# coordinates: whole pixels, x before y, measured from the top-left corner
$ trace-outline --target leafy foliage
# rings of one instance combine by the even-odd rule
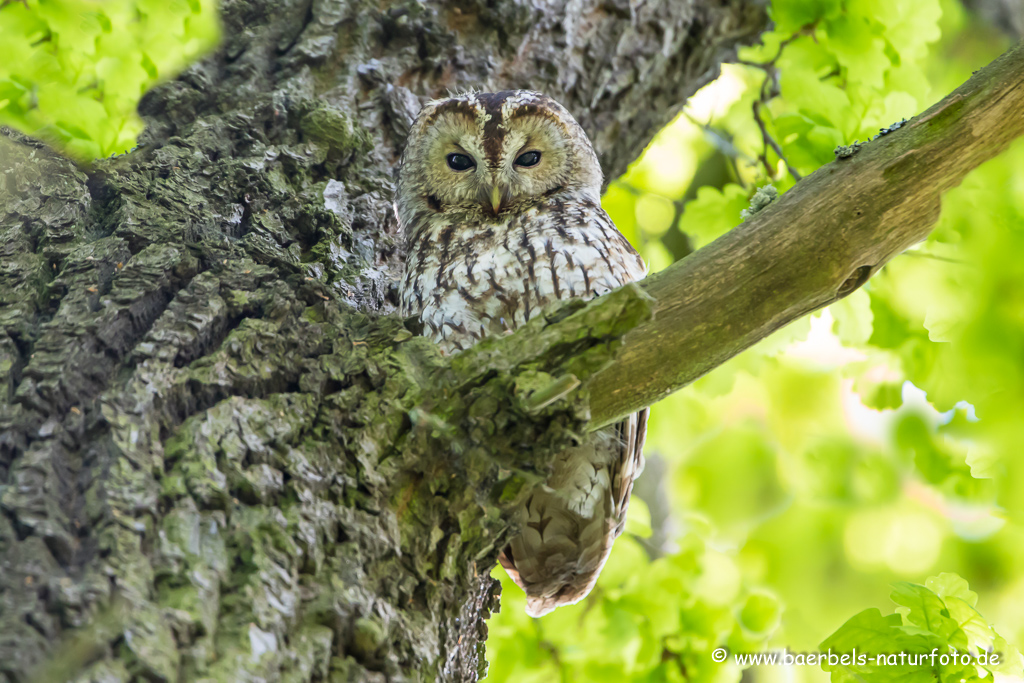
[[[652,561],[635,535],[621,539],[591,596],[580,604],[559,609],[541,620],[525,616],[525,597],[500,570],[494,574],[503,580],[502,615],[491,622],[490,642],[498,643],[491,656],[492,673],[487,680],[530,681],[717,681],[735,677],[735,665],[729,661],[716,663],[710,653],[719,646],[742,652],[760,649],[778,625],[781,606],[772,594],[744,586],[736,559],[709,546],[704,536],[707,524],[695,519],[675,552]],[[638,521],[636,511],[630,517],[630,528],[643,527]],[[632,510],[646,510],[642,502]]]
[[[822,667],[831,673],[832,683],[855,683],[866,679],[876,682],[962,683],[990,679],[997,673],[1013,676],[1020,673],[1020,653],[995,632],[975,608],[979,596],[968,589],[968,583],[956,574],[945,573],[928,579],[925,585],[901,582],[894,585],[891,598],[898,606],[895,614],[885,617],[875,608],[865,610],[851,618],[821,644],[820,650],[847,653],[858,651],[865,655],[864,661],[843,665],[826,664]],[[918,655],[904,659],[892,656],[900,653]],[[884,660],[878,661],[878,655],[886,656]]]
[[[143,125],[134,110],[142,94],[158,81],[171,76],[218,42],[217,4],[212,0],[28,0],[0,3],[0,44],[5,54],[0,64],[0,122],[50,140],[80,160],[86,161],[130,148]]]

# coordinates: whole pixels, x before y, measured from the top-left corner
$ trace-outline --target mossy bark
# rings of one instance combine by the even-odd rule
[[[508,510],[545,475],[547,456],[587,427],[587,391],[565,392],[609,364],[623,334],[650,315],[651,301],[632,286],[599,307],[569,306],[539,318],[527,329],[448,360],[392,315],[402,255],[390,206],[393,167],[420,99],[453,90],[525,87],[544,91],[568,105],[591,135],[608,176],[618,175],[733,49],[765,27],[763,6],[742,2],[368,2],[337,0],[225,0],[225,43],[218,52],[147,95],[140,108],[148,124],[137,151],[81,169],[34,141],[5,130],[0,141],[0,681],[162,681],[472,681],[484,670],[485,619],[497,603],[490,570],[508,529]]]

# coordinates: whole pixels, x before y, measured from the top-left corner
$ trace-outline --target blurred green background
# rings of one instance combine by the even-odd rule
[[[490,621],[488,681],[918,681],[1023,680],[1017,644],[1024,643],[1024,460],[1018,455],[1024,432],[1024,139],[945,196],[940,223],[927,241],[895,259],[863,288],[841,302],[791,326],[651,409],[647,472],[636,487],[627,527],[590,599],[537,620],[525,616],[523,594],[496,568],[504,587],[501,612]],[[832,158],[835,146],[869,139],[882,128],[923,111],[1009,47],[1012,40],[953,0],[774,0],[775,28],[696,96],[605,195],[604,207],[657,271],[737,225],[756,188],[771,183],[782,192]],[[216,6],[209,0],[31,0],[0,4],[0,122],[46,137],[83,160],[130,149],[141,125],[133,110],[141,93],[217,42]],[[874,652],[995,649],[1004,656],[1000,666],[752,666],[712,661],[712,650],[807,652],[823,647]]]

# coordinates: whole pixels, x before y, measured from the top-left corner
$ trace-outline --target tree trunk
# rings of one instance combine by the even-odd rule
[[[225,41],[220,51],[147,95],[139,108],[149,123],[138,150],[83,171],[34,141],[7,130],[0,138],[0,324],[0,372],[6,380],[0,401],[0,673],[6,681],[476,680],[484,668],[485,619],[497,603],[489,572],[509,530],[505,514],[545,472],[546,455],[565,445],[589,418],[585,393],[552,407],[552,399],[607,366],[619,338],[651,313],[650,298],[631,286],[600,307],[569,306],[530,324],[532,332],[486,343],[449,361],[392,315],[402,254],[390,205],[393,171],[412,117],[424,98],[465,89],[540,89],[568,106],[591,136],[608,177],[617,177],[741,41],[751,41],[766,24],[760,3],[593,0],[554,3],[318,0],[224,0]]]

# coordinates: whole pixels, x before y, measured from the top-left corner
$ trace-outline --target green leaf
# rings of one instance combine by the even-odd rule
[[[950,640],[951,645],[961,651],[972,649],[976,652],[993,649],[996,634],[991,627],[977,611],[965,601],[957,597],[950,596],[945,599],[945,604],[951,619],[958,625],[959,631],[953,635]]]
[[[826,25],[830,48],[846,71],[849,80],[874,88],[881,88],[884,84],[885,73],[892,65],[885,51],[886,43],[880,36],[881,31],[875,27],[864,17],[843,14],[830,20]]]
[[[777,628],[781,615],[781,606],[776,596],[763,592],[757,592],[748,596],[739,614],[739,621],[743,628],[756,634],[769,634]]]
[[[896,652],[917,653],[931,652],[938,642],[922,634],[906,632],[902,627],[902,621],[899,615],[882,616],[877,607],[862,611],[851,618],[818,646],[820,651],[850,656],[847,662],[834,663],[822,662],[822,669],[830,673],[832,683],[862,683],[865,679],[875,683],[929,683],[934,680],[930,667],[920,666],[879,664],[875,659],[878,655]]]
[[[953,597],[960,599],[973,608],[977,603],[978,595],[969,589],[968,582],[957,574],[950,572],[945,572],[936,576],[927,578],[924,586],[944,600]]]
[[[958,628],[957,623],[951,619],[944,603],[935,593],[923,586],[906,582],[895,583],[890,598],[904,609],[896,610],[902,614],[905,622],[913,625],[928,633],[933,634],[947,643]]]
[[[954,469],[949,457],[939,448],[932,437],[931,429],[922,416],[916,413],[911,412],[904,415],[897,423],[894,435],[896,444],[912,456],[916,467],[925,480],[933,484],[941,484],[953,473]]]
[[[859,289],[838,302],[828,307],[834,319],[834,329],[840,340],[845,344],[855,346],[862,346],[868,342],[873,332],[873,318],[870,297],[863,289]]]
[[[772,17],[776,25],[774,30],[785,34],[792,33],[825,17],[837,14],[841,11],[841,3],[836,0],[792,0],[791,2],[772,3],[771,10]]]
[[[748,207],[748,194],[740,185],[729,184],[720,190],[712,187],[702,187],[698,190],[696,199],[685,204],[679,224],[679,228],[701,246],[712,241],[740,223],[740,212]]]

